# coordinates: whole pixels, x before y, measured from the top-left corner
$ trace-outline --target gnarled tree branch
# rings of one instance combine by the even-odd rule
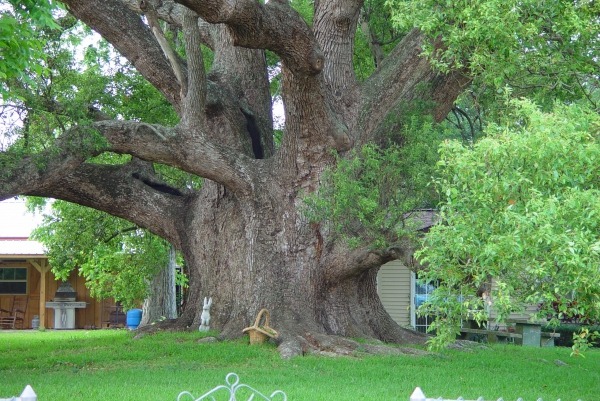
[[[171,25],[179,28],[183,28],[183,15],[187,9],[185,6],[176,3],[172,0],[161,0],[152,5],[157,18]],[[211,36],[211,32],[214,25],[208,23],[202,20],[198,21],[203,44],[212,49],[215,46]],[[143,13],[143,10],[141,9],[139,0],[119,0],[128,8],[137,13]]]
[[[140,8],[146,16],[149,25],[166,58],[169,62],[181,88],[182,98],[187,91],[187,80],[185,75],[182,61],[169,44],[159,23],[157,14],[151,4],[145,0],[139,1]]]
[[[400,101],[409,104],[413,101],[432,101],[431,113],[436,121],[441,121],[449,112],[458,96],[471,81],[471,78],[461,71],[455,71],[445,74],[435,71],[422,53],[421,45],[425,37],[419,30],[413,29],[401,41],[373,75],[362,85],[362,106],[359,111],[358,121],[360,137],[359,142],[363,143],[373,140],[385,118]]]
[[[175,194],[157,185],[159,179],[155,178],[154,185],[148,185],[149,180],[146,172],[140,171],[140,164],[136,160],[124,165],[104,165],[84,163],[69,173],[62,176],[58,181],[58,185],[45,186],[22,193],[29,195],[51,197],[76,203],[104,211],[115,216],[124,218],[168,240],[176,246],[180,244],[180,229],[178,225],[183,223],[176,217],[184,215],[186,196],[182,194]]]
[[[325,56],[323,76],[332,94],[337,98],[341,97],[347,90],[353,88],[356,84],[353,62],[354,50],[354,41],[357,24],[363,0],[329,0],[325,1],[315,1],[315,12],[313,28],[317,41]]]
[[[183,124],[189,127],[194,126],[201,127],[204,120],[204,113],[206,102],[206,78],[204,70],[203,56],[201,50],[201,40],[200,31],[198,27],[198,17],[192,10],[187,10],[184,15],[183,31],[188,65],[188,72],[187,85],[184,101],[184,113]]]
[[[219,182],[235,192],[244,193],[250,193],[252,184],[251,173],[252,168],[251,159],[231,149],[217,144],[210,140],[200,130],[189,130],[184,127],[170,128],[129,121],[118,121],[112,120],[96,122],[94,126],[103,134],[110,144],[110,150],[117,153],[129,154],[144,160],[166,164],[190,173]]]
[[[313,75],[319,73],[323,68],[323,56],[310,29],[296,11],[284,1],[271,1],[265,5],[253,0],[242,0],[233,2],[222,0],[175,0],[179,3],[193,10],[207,22],[216,24],[222,23],[227,25],[234,39],[234,45],[258,49],[268,49],[276,53],[287,67],[295,73]]]

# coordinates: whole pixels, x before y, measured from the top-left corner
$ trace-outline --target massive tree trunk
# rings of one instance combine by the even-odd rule
[[[59,151],[48,152],[45,169],[25,158],[0,180],[0,198],[21,194],[56,197],[99,209],[132,221],[171,241],[183,254],[191,274],[186,308],[179,325],[198,328],[203,297],[213,297],[211,328],[219,329],[224,337],[241,336],[243,328],[251,325],[259,310],[266,307],[271,313],[271,326],[281,333],[280,340],[289,354],[326,346],[325,335],[371,338],[396,342],[422,342],[422,337],[395,324],[384,309],[376,293],[376,275],[381,264],[402,256],[402,251],[371,251],[369,246],[351,250],[329,233],[327,222],[311,223],[302,215],[302,197],[318,189],[322,172],[333,164],[332,149],[342,154],[380,136],[387,114],[415,100],[432,101],[432,115],[441,120],[469,80],[458,72],[444,75],[435,72],[421,55],[422,34],[412,30],[364,84],[357,83],[352,66],[353,46],[362,0],[315,1],[314,25],[310,28],[285,1],[271,1],[263,5],[253,0],[230,2],[221,0],[133,1],[108,0],[103,2],[65,0],[69,11],[112,43],[168,99],[181,116],[181,122],[173,128],[128,121],[99,121],[93,125],[108,141],[102,148],[85,146],[85,130],[73,129],[58,140]],[[269,83],[263,49],[271,50],[281,58],[286,125],[280,148],[274,148]],[[187,61],[166,57],[157,34],[140,18],[141,13],[182,28],[184,35]],[[206,178],[201,191],[169,188],[154,175],[150,163],[164,163]],[[87,163],[85,158],[103,151],[134,155],[132,162],[117,167]],[[204,73],[200,42],[212,49],[215,57],[211,71]]]

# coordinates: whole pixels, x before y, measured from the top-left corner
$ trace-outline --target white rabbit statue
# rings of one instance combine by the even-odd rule
[[[199,327],[199,331],[208,331],[209,329],[210,317],[210,308],[212,304],[212,298],[208,298],[208,301],[206,297],[205,296],[203,306],[203,310],[200,317],[201,323]]]

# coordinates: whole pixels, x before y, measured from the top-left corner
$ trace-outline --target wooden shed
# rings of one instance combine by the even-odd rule
[[[25,315],[21,329],[31,329],[34,316],[38,316],[40,320],[40,327],[53,329],[55,325],[54,309],[46,307],[46,302],[52,301],[57,289],[61,282],[55,278],[51,271],[50,266],[42,244],[22,237],[0,238],[0,309],[10,310],[15,297],[26,301]],[[111,320],[115,324],[120,323],[122,319],[115,319],[115,312],[120,310],[113,300],[97,300],[91,297],[89,291],[85,285],[85,280],[74,271],[68,279],[76,294],[76,301],[86,302],[86,307],[75,309],[75,328],[80,329],[100,328],[110,326]]]

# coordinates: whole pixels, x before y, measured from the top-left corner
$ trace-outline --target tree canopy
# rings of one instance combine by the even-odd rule
[[[428,35],[430,40],[423,50],[442,69],[465,68],[481,82],[499,89],[508,84],[519,96],[526,95],[551,107],[553,100],[559,96],[573,100],[589,97],[598,88],[597,77],[600,66],[599,62],[600,40],[597,27],[599,22],[600,6],[596,1],[563,1],[507,0],[448,1],[442,4],[434,0],[419,1],[387,0],[393,11],[394,19],[398,26],[405,28],[416,26]],[[443,45],[435,41],[443,37]],[[596,92],[594,102],[598,101]]]
[[[543,112],[531,102],[519,101],[511,104],[511,112],[500,124],[490,124],[487,129],[487,136],[471,146],[451,141],[442,146],[435,185],[442,199],[439,211],[440,221],[425,237],[424,248],[416,254],[425,267],[421,277],[426,281],[440,281],[430,306],[424,309],[422,313],[433,313],[437,318],[432,328],[438,331],[437,341],[446,342],[456,335],[462,318],[475,317],[480,321],[487,318],[490,303],[501,321],[514,311],[523,311],[527,305],[539,306],[538,316],[556,324],[559,320],[576,317],[583,323],[600,321],[600,153],[600,116],[586,107],[557,105],[551,112]]]
[[[0,65],[0,93],[3,97],[10,96],[10,91],[4,83],[9,80],[22,79],[29,82],[30,74],[40,74],[44,68],[44,64],[36,61],[44,57],[43,49],[44,41],[42,31],[50,29],[55,29],[59,27],[52,17],[52,12],[55,5],[46,1],[39,2],[30,0],[20,1],[11,0],[2,2],[0,10],[0,55],[3,61]]]

